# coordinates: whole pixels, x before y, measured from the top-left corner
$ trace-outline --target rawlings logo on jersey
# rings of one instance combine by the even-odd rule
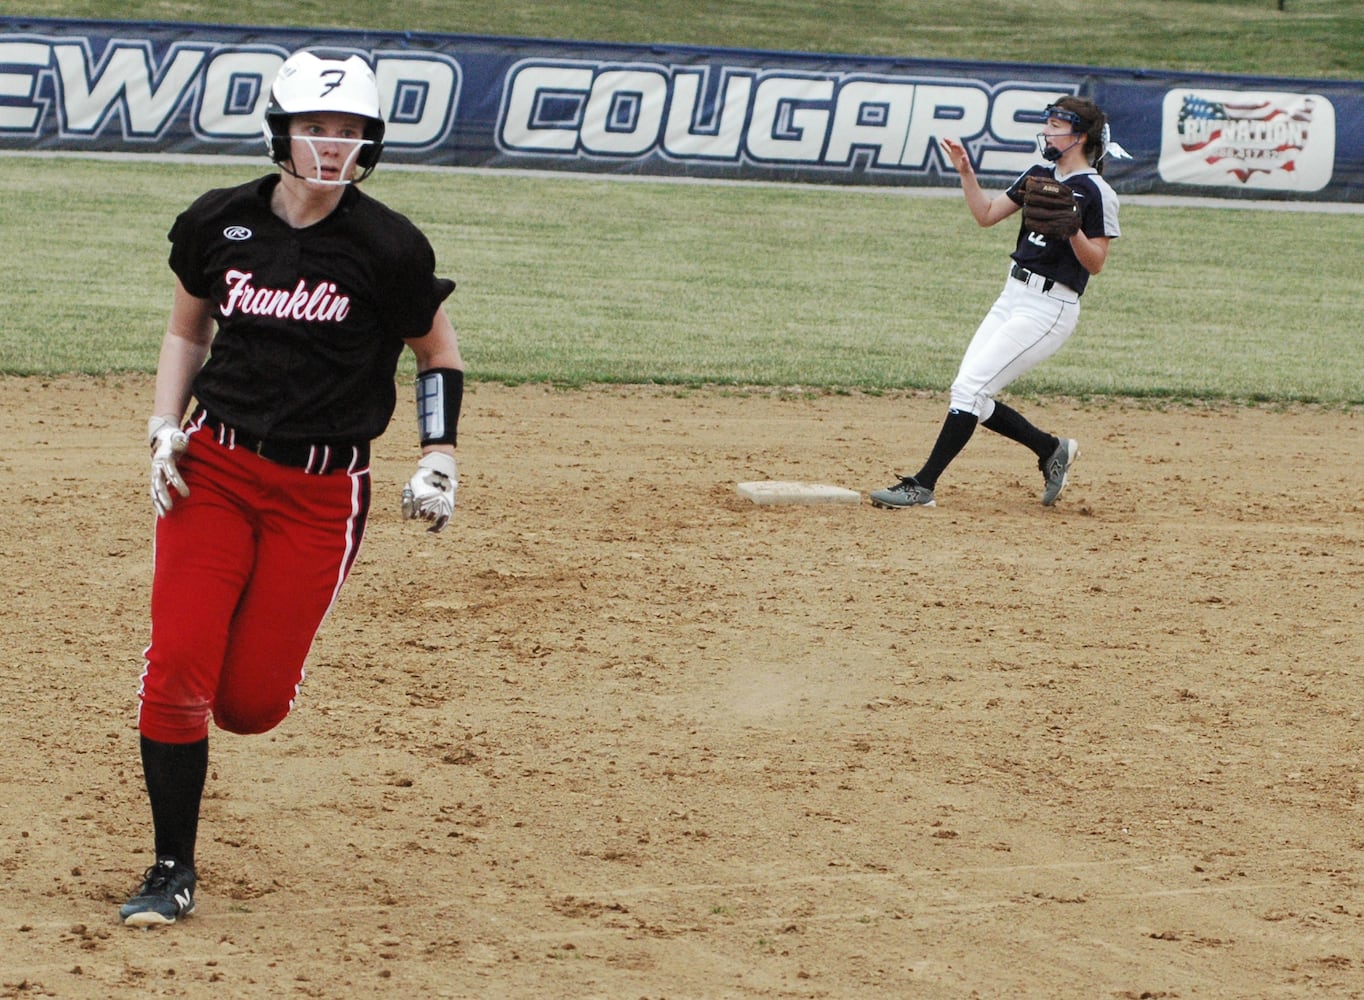
[[[252,285],[253,272],[229,269],[225,275],[228,293],[221,310],[223,317],[237,314],[316,322],[341,322],[348,316],[351,302],[349,295],[337,294],[337,287],[333,282],[321,281],[311,287],[301,278],[293,289],[277,289]]]

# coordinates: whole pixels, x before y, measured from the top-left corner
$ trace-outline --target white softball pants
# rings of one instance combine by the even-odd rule
[[[1068,286],[1057,284],[1044,293],[1042,276],[1033,275],[1027,283],[1008,276],[1003,290],[977,329],[963,357],[950,392],[950,404],[953,409],[973,413],[982,422],[989,419],[995,408],[993,397],[1012,382],[1056,353],[1074,333],[1080,313],[1079,296]]]

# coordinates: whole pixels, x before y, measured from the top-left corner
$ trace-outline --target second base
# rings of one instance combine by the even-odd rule
[[[772,505],[779,504],[859,504],[862,496],[856,491],[832,485],[793,481],[768,481],[744,482],[737,484],[737,492],[756,504]]]

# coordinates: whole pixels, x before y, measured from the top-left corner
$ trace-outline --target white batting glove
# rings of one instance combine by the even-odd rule
[[[151,450],[151,469],[150,492],[152,502],[158,517],[164,517],[173,506],[172,487],[182,496],[188,496],[189,490],[177,468],[177,459],[187,448],[187,437],[173,418],[166,416],[154,416],[148,420],[148,437]]]
[[[418,463],[418,469],[404,489],[402,499],[402,511],[405,518],[431,521],[428,532],[439,532],[445,525],[454,511],[457,486],[457,472],[455,458],[439,451],[422,456]]]

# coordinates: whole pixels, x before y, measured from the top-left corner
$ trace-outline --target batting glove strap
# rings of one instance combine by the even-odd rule
[[[434,452],[423,456],[419,461],[417,471],[409,481],[403,491],[402,504],[403,516],[408,519],[419,519],[431,522],[428,532],[439,532],[445,525],[454,511],[457,488],[457,467],[454,457],[441,452]]]
[[[154,509],[158,517],[165,517],[173,505],[172,488],[182,496],[188,496],[189,490],[177,467],[177,460],[187,449],[188,439],[174,419],[166,416],[154,416],[148,420],[148,436],[151,449],[150,495]]]
[[[148,420],[148,441],[150,445],[155,446],[158,434],[164,429],[180,430],[180,422],[171,414],[151,416]]]

